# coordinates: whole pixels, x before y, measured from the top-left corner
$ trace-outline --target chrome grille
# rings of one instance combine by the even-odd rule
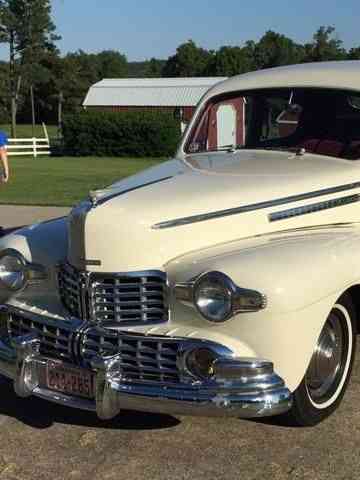
[[[90,329],[82,335],[80,349],[80,354],[86,365],[94,355],[99,355],[103,357],[111,357],[115,355],[120,355],[120,363],[121,377],[124,381],[133,382],[141,382],[178,384],[180,381],[177,365],[177,358],[180,346],[178,341],[170,339],[166,337],[146,337],[138,335],[131,335],[95,329]]]
[[[32,333],[37,335],[40,341],[40,353],[46,356],[67,361],[73,361],[72,348],[71,342],[72,330],[66,328],[48,324],[43,320],[40,322],[14,314],[9,314],[8,321],[8,331],[10,338],[26,335]]]
[[[78,271],[69,265],[67,264],[62,266],[59,270],[58,277],[59,291],[61,299],[64,305],[72,316],[80,319],[82,317],[81,310],[81,277]]]
[[[11,312],[8,317],[8,331],[10,339],[29,334],[35,334],[40,341],[40,353],[49,358],[58,359],[71,364],[77,364],[87,368],[91,368],[91,361],[96,355],[105,358],[119,356],[119,368],[122,381],[138,383],[179,385],[181,382],[177,362],[180,346],[180,340],[161,336],[149,337],[137,334],[130,334],[97,328],[90,328],[84,331],[79,330],[79,324],[73,324],[68,326],[63,323],[59,325],[53,321],[43,318],[39,321],[33,317],[29,318]]]
[[[68,264],[62,266],[59,271],[59,284],[60,296],[64,305],[72,316],[82,319],[89,319],[96,322],[107,324],[138,325],[159,323],[167,321],[168,313],[166,302],[166,274],[156,271],[116,274],[100,274],[94,273],[82,274]]]
[[[129,276],[121,275],[117,276],[105,275],[96,275],[94,280],[91,284],[90,307],[94,318],[98,321],[103,322],[135,324],[159,323],[166,320],[165,297],[165,278],[159,275],[133,275]]]

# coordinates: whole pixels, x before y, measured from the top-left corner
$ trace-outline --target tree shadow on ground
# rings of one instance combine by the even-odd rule
[[[0,380],[1,397],[0,404],[0,415],[6,416],[14,418],[28,426],[39,429],[46,429],[57,423],[69,425],[83,426],[93,428],[127,430],[157,430],[171,428],[175,427],[180,424],[179,420],[169,415],[165,415],[130,411],[124,411],[117,417],[110,421],[103,421],[97,418],[96,413],[87,411],[77,410],[42,400],[35,397],[24,399],[17,397],[13,389],[12,382],[2,378]]]
[[[248,420],[254,423],[283,428],[307,428],[297,425],[295,422],[289,415],[285,414],[282,415],[281,415],[270,417],[266,417],[250,419]]]
[[[5,228],[0,226],[0,238],[10,234],[16,231],[25,227],[26,226],[21,226],[9,228]]]

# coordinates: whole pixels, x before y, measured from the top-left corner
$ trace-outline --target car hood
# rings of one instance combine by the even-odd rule
[[[353,162],[316,155],[305,154],[301,156],[286,152],[244,150],[233,153],[219,153],[188,156],[185,161],[173,160],[117,183],[102,191],[92,192],[92,204],[86,203],[75,209],[69,217],[70,250],[68,259],[74,264],[85,262],[87,268],[94,271],[121,271],[155,269],[162,269],[167,262],[187,252],[226,242],[277,230],[345,221],[349,206],[273,223],[269,221],[269,214],[300,205],[307,204],[334,197],[334,192],[321,192],[329,188],[347,185],[350,192],[335,192],[335,197],[354,194],[356,189],[352,184],[358,180],[359,167]],[[306,198],[307,193],[314,193],[315,200]]]

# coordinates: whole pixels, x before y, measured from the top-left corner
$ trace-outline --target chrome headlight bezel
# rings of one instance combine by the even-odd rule
[[[18,293],[25,289],[29,284],[36,284],[48,278],[47,270],[44,266],[28,262],[25,258],[19,251],[10,248],[0,252],[0,287],[12,294]],[[6,270],[5,260],[6,258],[17,263],[18,270],[15,268],[11,270],[10,269]],[[18,273],[19,277],[18,281],[6,282],[5,277],[6,273],[14,274]]]
[[[233,310],[233,297],[237,287],[235,285],[228,276],[220,272],[215,271],[203,274],[195,281],[193,289],[193,302],[198,312],[207,320],[214,323],[222,323],[231,318]],[[213,307],[217,302],[217,309]]]
[[[247,289],[242,288],[236,285],[230,277],[224,273],[217,271],[210,271],[202,274],[187,283],[183,283],[175,285],[175,298],[181,302],[196,309],[201,316],[212,323],[224,323],[240,313],[257,312],[266,308],[267,304],[267,299],[265,295],[255,290]],[[197,298],[199,289],[207,281],[215,285],[217,282],[222,290],[223,295],[227,297],[228,301],[228,307],[222,316],[218,317],[210,315],[202,308],[200,308]]]

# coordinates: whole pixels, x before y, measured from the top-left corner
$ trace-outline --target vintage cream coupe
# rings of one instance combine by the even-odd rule
[[[103,419],[111,419],[124,409],[175,414],[226,415],[246,418],[285,414],[300,425],[314,425],[330,414],[339,404],[347,386],[353,365],[360,309],[360,62],[336,62],[286,67],[242,75],[219,84],[204,96],[174,159],[92,194],[65,218],[24,228],[0,240],[1,315],[0,373],[13,380],[16,393],[22,397],[35,396],[72,407],[94,411]]]

